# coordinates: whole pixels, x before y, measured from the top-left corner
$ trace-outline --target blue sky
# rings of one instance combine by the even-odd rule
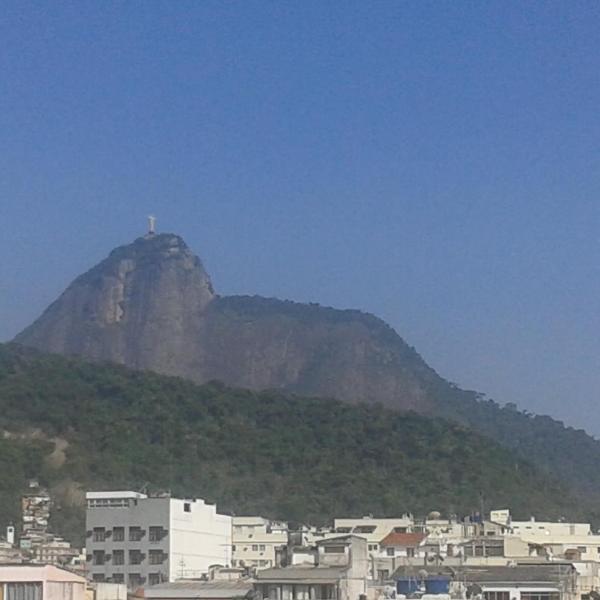
[[[600,202],[600,53],[600,5],[589,3],[457,2],[244,2],[7,2],[0,23],[0,339],[8,340],[37,316],[73,278],[118,246],[144,232],[146,214],[156,213],[159,230],[180,233],[205,263],[220,294],[251,293],[367,310],[384,318],[444,376],[461,385],[600,434]]]

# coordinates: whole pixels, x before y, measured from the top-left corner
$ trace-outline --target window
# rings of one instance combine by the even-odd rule
[[[93,574],[92,578],[94,582],[103,582],[105,581],[105,577],[104,574]]]
[[[143,530],[138,526],[134,526],[129,528],[129,541],[140,541],[142,538],[144,534]]]
[[[252,551],[258,551],[258,545],[252,545]]]
[[[191,504],[189,503],[184,503],[184,512],[191,512]]]
[[[484,600],[510,600],[510,593],[507,591],[485,591],[484,594]]]
[[[163,551],[161,550],[150,550],[149,553],[149,563],[154,565],[161,564],[163,561]]]
[[[165,532],[161,526],[149,526],[149,542],[158,542],[162,540],[164,536]]]
[[[406,549],[407,555],[407,557],[413,558],[415,555],[415,548],[408,548]]]
[[[334,553],[343,554],[345,551],[345,546],[341,545],[332,545],[328,546],[324,546],[324,552],[327,553]]]
[[[113,529],[113,533],[112,538],[113,542],[120,542],[124,541],[125,537],[124,527],[116,527],[114,528]]]
[[[31,583],[20,582],[16,583],[6,583],[6,600],[42,600],[42,583]]]
[[[495,556],[499,557],[504,556],[504,550],[503,543],[502,545],[490,546],[489,545],[486,549],[486,555],[489,556]]]
[[[521,592],[521,600],[559,600],[561,594],[557,591],[555,592]]]
[[[161,577],[160,578],[160,573],[150,573],[148,577],[148,581],[150,585],[155,585],[159,583],[160,583]]]
[[[368,550],[371,551],[377,551],[377,544],[369,544],[368,546]]]
[[[392,530],[396,533],[407,533],[407,527],[396,527]]]
[[[114,583],[124,583],[124,575],[121,573],[114,573],[111,578],[111,581]]]
[[[385,569],[382,570],[378,570],[378,574],[379,580],[383,581],[389,578],[389,570]]]
[[[141,586],[143,581],[141,575],[138,573],[130,573],[128,577],[128,582],[130,587],[136,587]]]
[[[96,565],[104,565],[105,559],[105,552],[101,550],[97,550],[93,551],[93,564]]]
[[[259,544],[259,549],[261,552],[266,550],[266,545],[262,544],[260,546]]]
[[[387,547],[389,548],[386,548],[386,555],[389,556],[395,556],[395,548],[391,547]]]
[[[586,547],[584,546],[578,546],[578,548],[577,548],[579,552],[583,554],[584,553],[586,553]]]
[[[104,542],[106,537],[105,532],[105,528],[103,527],[97,527],[93,529],[93,541],[96,542]]]
[[[112,563],[115,565],[123,565],[124,563],[124,550],[114,550],[112,554]]]
[[[235,552],[236,550],[236,545],[232,545],[232,552]]]
[[[142,554],[140,550],[130,550],[129,553],[129,563],[133,565],[137,565],[141,564],[143,558]]]
[[[372,533],[375,531],[376,527],[374,526],[356,526],[354,529],[354,533]]]

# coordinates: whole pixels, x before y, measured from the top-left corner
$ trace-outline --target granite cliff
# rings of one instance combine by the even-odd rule
[[[418,355],[384,322],[371,315],[352,310],[341,310],[253,296],[222,297],[215,294],[209,277],[202,264],[178,235],[163,234],[142,237],[130,244],[116,249],[103,261],[75,280],[65,291],[35,322],[16,337],[16,342],[46,351],[120,363],[130,367],[185,377],[200,383],[216,379],[232,385],[255,389],[275,388],[304,394],[334,397],[353,402],[380,402],[390,406],[427,412],[434,407],[425,382],[437,377]]]

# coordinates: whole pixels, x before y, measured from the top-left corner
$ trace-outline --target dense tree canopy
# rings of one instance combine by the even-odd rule
[[[175,495],[196,496],[217,502],[220,510],[241,514],[256,514],[297,521],[323,523],[334,516],[397,515],[406,511],[424,513],[434,509],[447,513],[467,514],[479,508],[482,496],[486,507],[510,507],[517,516],[594,517],[564,486],[494,442],[462,426],[410,413],[403,414],[375,405],[350,405],[331,400],[291,397],[275,392],[251,392],[214,383],[199,386],[180,379],[39,353],[10,345],[0,346],[0,427],[5,433],[0,442],[0,519],[16,520],[19,494],[29,477],[37,477],[54,491],[58,500],[53,516],[54,525],[78,542],[83,532],[82,490],[90,489],[133,488],[170,489]],[[62,456],[57,440],[68,442]]]

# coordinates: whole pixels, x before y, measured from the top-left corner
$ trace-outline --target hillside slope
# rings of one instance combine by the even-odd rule
[[[511,506],[517,516],[539,515],[595,518],[595,513],[555,481],[495,443],[455,424],[410,413],[402,414],[377,405],[351,405],[332,400],[289,397],[277,392],[255,392],[227,387],[216,383],[199,386],[185,380],[114,366],[44,354],[12,345],[0,345],[0,426],[4,432],[2,460],[11,464],[0,476],[0,515],[5,519],[15,518],[19,489],[27,477],[36,476],[58,494],[60,501],[53,521],[74,538],[81,534],[81,491],[86,489],[137,488],[147,483],[155,488],[170,489],[176,494],[194,495],[218,502],[222,510],[321,523],[335,515],[396,515],[406,511],[428,512],[433,509],[464,514],[479,509],[481,493],[487,506]],[[62,460],[56,460],[54,440],[66,449]]]
[[[354,310],[341,310],[253,296],[223,297],[216,295],[206,270],[180,237],[169,233],[137,239],[131,244],[115,249],[104,261],[76,279],[39,319],[17,336],[17,342],[43,350],[124,364],[131,367],[184,377],[200,383],[218,379],[230,385],[257,390],[274,389],[306,395],[327,396],[350,402],[380,403],[393,408],[440,416],[472,427],[518,453],[522,457],[584,491],[600,495],[600,443],[582,431],[573,430],[548,417],[535,417],[483,400],[477,393],[461,390],[438,375],[393,329],[377,317]]]

